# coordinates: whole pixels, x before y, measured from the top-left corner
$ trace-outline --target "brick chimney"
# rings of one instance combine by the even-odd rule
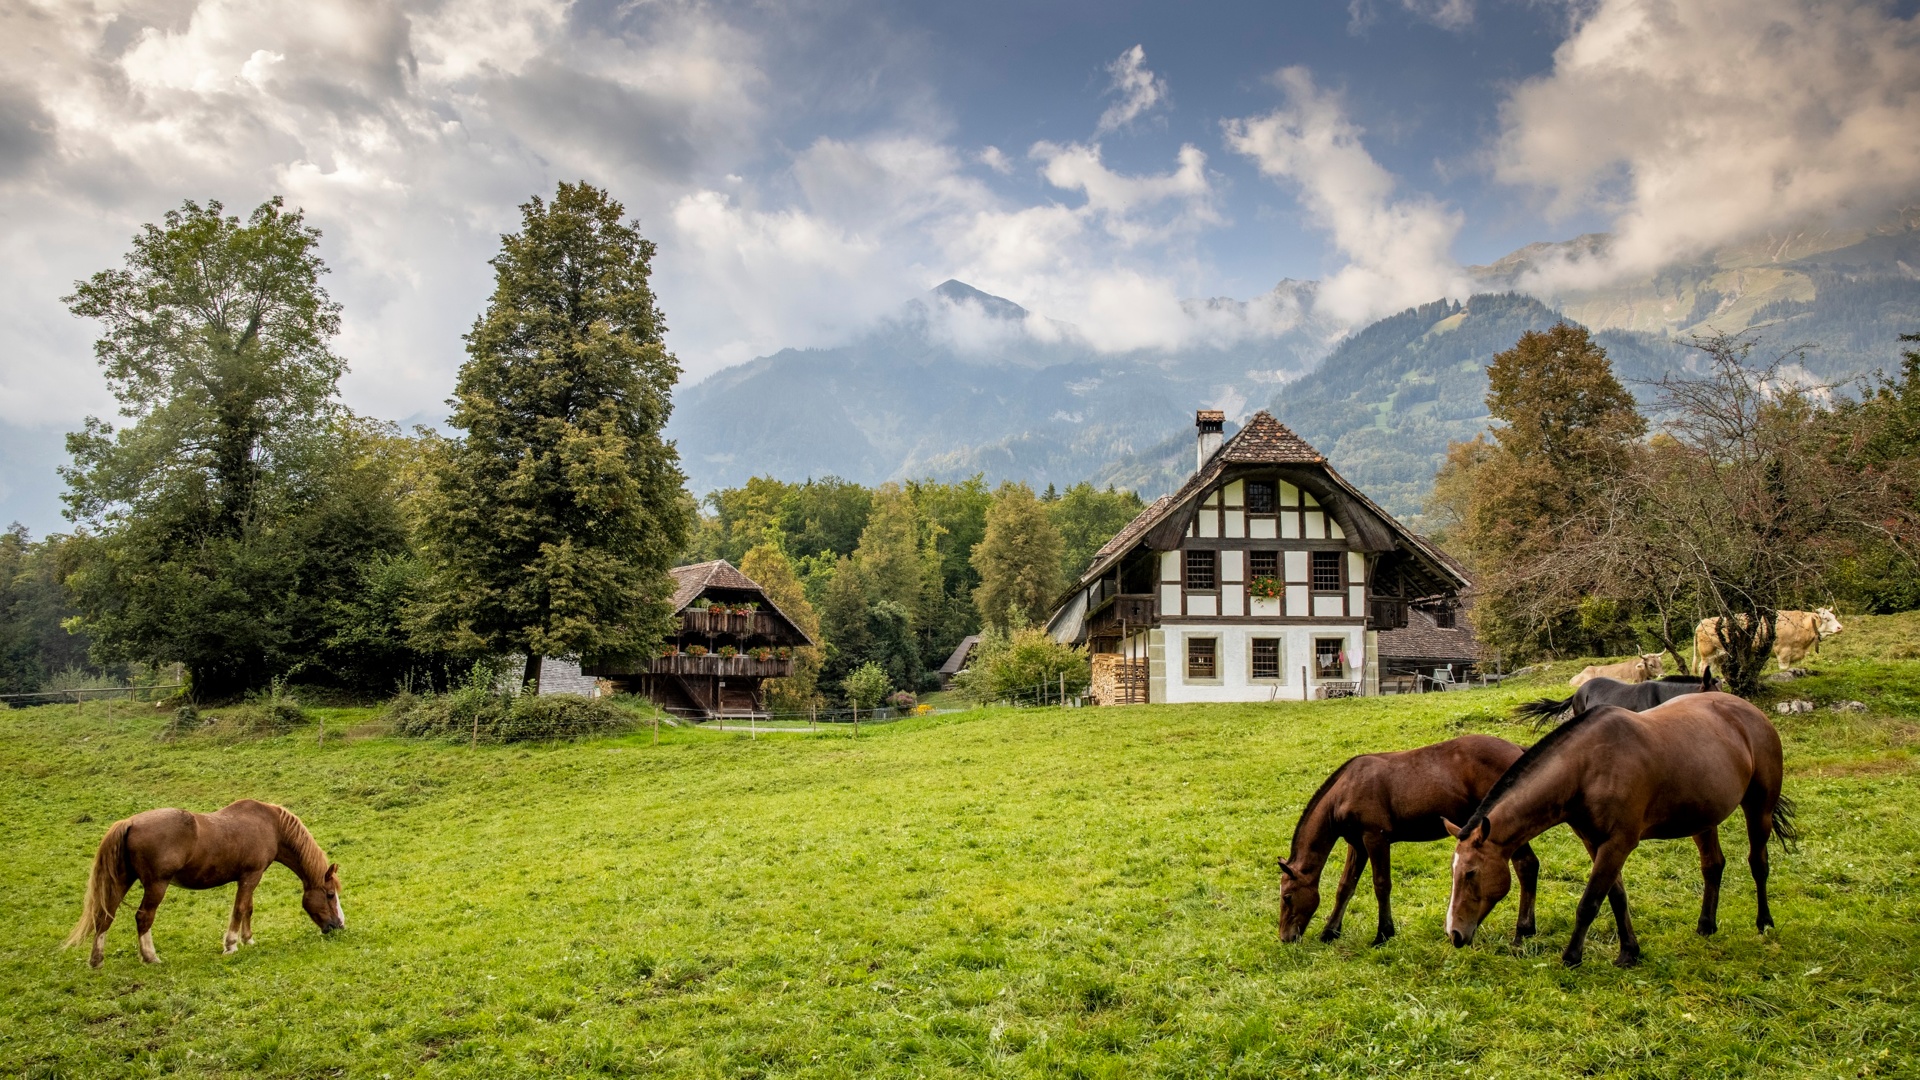
[[[1197,452],[1196,471],[1204,467],[1210,458],[1221,448],[1223,438],[1224,414],[1223,410],[1198,410],[1196,414],[1197,442]]]

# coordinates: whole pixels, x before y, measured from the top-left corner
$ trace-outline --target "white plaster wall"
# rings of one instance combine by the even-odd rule
[[[562,658],[548,657],[543,660],[541,667],[540,691],[542,695],[567,693],[590,697],[597,696],[597,678],[581,673],[579,661]]]
[[[1308,668],[1305,692],[1310,700],[1319,681],[1312,678],[1314,639],[1345,635],[1351,668],[1348,682],[1359,679],[1364,668],[1365,631],[1362,625],[1263,627],[1168,623],[1162,625],[1166,646],[1165,701],[1169,703],[1219,702],[1253,702],[1302,699],[1302,667]],[[1218,667],[1221,678],[1211,682],[1190,682],[1186,676],[1186,639],[1190,636],[1219,638]],[[1282,637],[1282,681],[1263,681],[1250,679],[1251,637]]]

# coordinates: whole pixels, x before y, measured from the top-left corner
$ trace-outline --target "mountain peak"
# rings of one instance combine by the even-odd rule
[[[929,291],[929,297],[936,297],[956,305],[969,304],[978,306],[985,314],[996,318],[1019,321],[1028,318],[1029,312],[1018,304],[999,296],[987,293],[956,279],[949,279]]]

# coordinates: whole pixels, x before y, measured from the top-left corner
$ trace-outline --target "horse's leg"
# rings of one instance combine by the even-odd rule
[[[1368,859],[1371,866],[1378,911],[1377,933],[1372,945],[1377,946],[1383,945],[1395,935],[1396,931],[1390,908],[1391,878],[1390,841],[1380,834],[1371,834],[1364,837]]]
[[[130,887],[130,883],[123,883],[110,879],[106,885],[105,901],[95,920],[95,931],[89,963],[92,968],[99,968],[103,962],[106,935],[116,916],[117,911]]]
[[[1586,935],[1604,900],[1613,900],[1611,894],[1619,889],[1616,912],[1625,913],[1625,891],[1619,887],[1620,872],[1626,858],[1636,844],[1632,840],[1609,840],[1593,848],[1593,864],[1589,879],[1576,909],[1576,921],[1568,944],[1563,952],[1563,963],[1567,966],[1576,966],[1582,962]]]
[[[251,944],[250,921],[253,890],[259,879],[258,875],[242,876],[238,881],[229,926],[223,938],[223,953],[228,954],[236,952],[243,938]]]
[[[1513,859],[1520,881],[1521,889],[1514,940],[1516,946],[1536,933],[1535,908],[1539,863],[1529,844],[1523,844],[1517,850]]]
[[[239,911],[241,936],[241,942],[249,946],[254,944],[251,922],[254,906],[254,893],[264,871],[242,878],[236,897],[236,906]]]
[[[1717,909],[1725,861],[1716,825],[1693,837],[1699,850],[1704,887],[1697,932],[1703,936],[1709,936],[1717,932]]]
[[[151,936],[151,932],[158,908],[163,899],[169,883],[165,880],[149,882],[143,881],[143,898],[136,917],[140,954],[145,963],[160,963],[160,958],[154,948]]]
[[[1340,938],[1345,910],[1357,885],[1358,878],[1368,859],[1360,846],[1349,841],[1344,868],[1338,884],[1334,907],[1328,917],[1320,937],[1322,942],[1330,942]]]
[[[1750,790],[1744,806],[1749,844],[1749,865],[1756,886],[1757,900],[1756,929],[1762,933],[1774,926],[1767,895],[1767,882],[1770,870],[1768,843],[1773,831],[1772,799],[1757,786]]]
[[[1618,967],[1632,967],[1639,961],[1641,949],[1631,924],[1623,878],[1617,878],[1613,886],[1608,892],[1607,899],[1615,917],[1617,934],[1620,945],[1620,951],[1614,962]]]

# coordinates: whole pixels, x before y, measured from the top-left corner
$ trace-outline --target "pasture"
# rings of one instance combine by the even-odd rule
[[[331,711],[329,731],[363,725],[355,737],[159,738],[160,717],[62,706],[0,713],[0,1074],[25,1077],[136,1076],[1139,1076],[1870,1076],[1920,1073],[1920,821],[1920,663],[1863,649],[1782,690],[1792,696],[1866,701],[1868,712],[1778,716],[1806,842],[1773,862],[1777,935],[1756,936],[1739,815],[1723,828],[1729,863],[1717,938],[1693,935],[1700,879],[1691,842],[1643,845],[1625,873],[1646,955],[1638,969],[1614,969],[1611,920],[1596,922],[1584,968],[1558,963],[1588,860],[1564,827],[1541,837],[1540,937],[1511,950],[1512,897],[1497,909],[1476,945],[1455,951],[1441,939],[1449,843],[1395,848],[1397,940],[1372,949],[1372,890],[1362,886],[1339,943],[1278,944],[1276,868],[1304,799],[1347,756],[1481,731],[1528,743],[1535,733],[1502,719],[1512,702],[1564,688],[1569,665],[1499,690],[1305,704],[978,711],[816,736],[667,731],[560,745],[469,747],[380,736],[364,711]],[[219,954],[232,889],[169,892],[154,934],[164,965],[139,964],[127,906],[98,973],[58,945],[77,915],[88,859],[110,821],[153,805],[212,810],[239,796],[283,802],[302,816],[343,871],[348,930],[324,939],[301,912],[294,875],[274,867],[256,895],[256,947]]]

